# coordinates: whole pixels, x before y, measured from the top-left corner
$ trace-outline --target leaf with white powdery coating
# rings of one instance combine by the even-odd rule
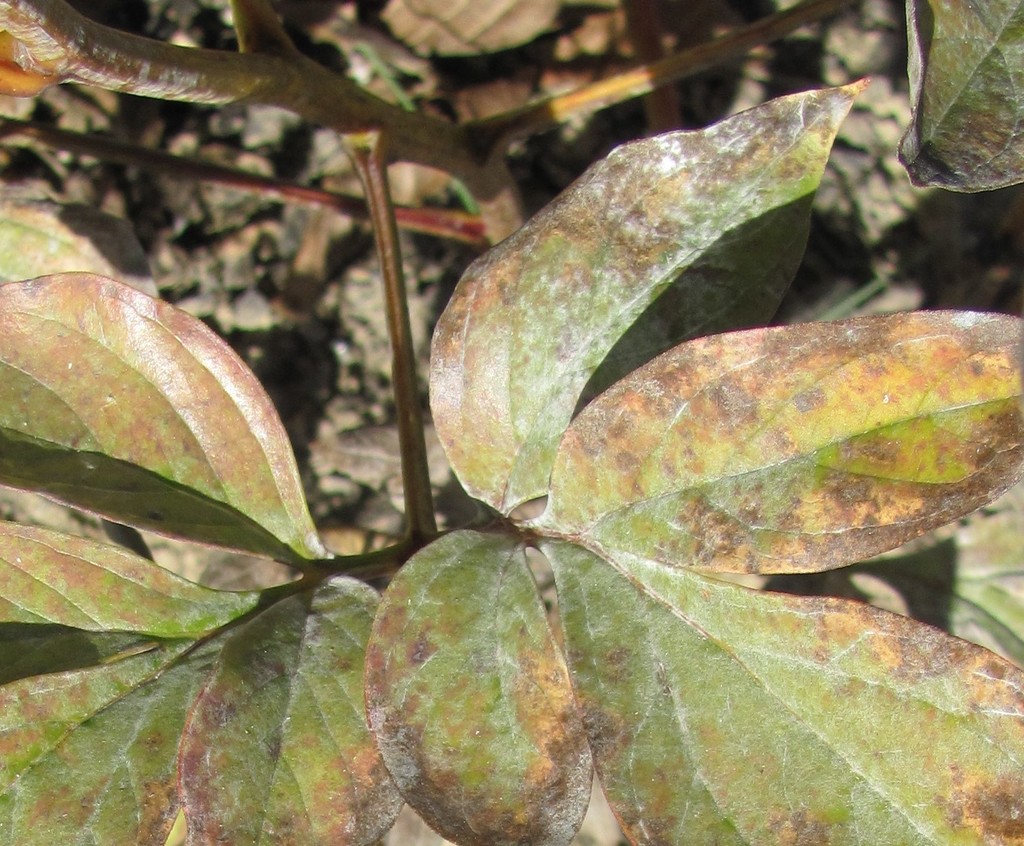
[[[127,648],[125,657],[107,656],[109,663],[16,681],[0,688],[0,836],[4,842],[26,846],[84,846],[134,844],[157,846],[164,843],[178,806],[176,750],[186,715],[218,646],[215,640],[182,657],[190,643],[180,641],[159,645],[135,655]]]
[[[256,592],[229,592],[212,590],[190,582],[141,557],[115,546],[48,530],[0,521],[0,623],[53,623],[85,630],[133,631],[163,638],[195,637],[223,625],[255,607],[260,595]]]
[[[367,728],[363,692],[363,660],[378,596],[367,585],[343,577],[330,580],[312,591],[283,599],[230,635],[211,678],[198,699],[181,742],[180,765],[184,809],[189,822],[188,845],[227,842],[289,846],[341,843],[350,846],[374,843],[388,830],[403,803],[383,764]]]
[[[367,701],[370,723],[386,763],[406,800],[435,830],[461,846],[515,844],[569,844],[581,824],[591,793],[591,760],[570,688],[566,666],[551,631],[521,544],[516,537],[465,530],[447,535],[422,550],[400,571],[382,600],[367,654]]]
[[[561,617],[574,685],[605,794],[633,843],[699,846],[774,846],[781,843],[828,843],[837,846],[933,846],[938,843],[1024,845],[1024,674],[987,651],[900,616],[847,600],[761,593],[691,572],[642,561],[611,563],[578,546],[554,541],[541,543],[555,571]]]
[[[66,274],[0,286],[0,484],[40,492],[60,501],[139,528],[296,562],[327,555],[311,522],[288,437],[262,386],[228,346],[199,320],[117,282],[89,274]]]
[[[840,567],[885,550],[976,509],[1010,487],[1021,475],[1020,380],[1016,360],[1022,323],[1014,317],[955,312],[923,312],[736,332],[685,343],[628,376],[588,406],[571,424],[561,444],[552,477],[549,511],[536,524],[613,555],[633,555],[670,565],[731,572],[803,572]]]
[[[983,3],[941,2],[934,0],[912,0],[908,3],[909,69],[913,107],[913,120],[900,144],[900,157],[915,184],[938,186],[957,191],[983,191],[1011,185],[1024,181],[1024,126],[1021,119],[1024,101],[1024,4],[1019,0],[987,0]]]
[[[434,333],[431,361],[431,402],[434,421],[453,468],[468,492],[506,514],[523,502],[545,493],[558,440],[599,368],[613,371],[596,376],[604,384],[685,338],[768,321],[791,280],[804,248],[809,208],[837,130],[861,84],[783,97],[698,132],[676,132],[619,147],[516,233],[473,264],[462,278]]]

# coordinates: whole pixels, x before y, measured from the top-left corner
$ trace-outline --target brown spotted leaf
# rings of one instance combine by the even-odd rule
[[[1024,4],[1019,0],[987,0],[981,3],[912,0],[908,2],[909,68],[914,117],[900,145],[900,156],[915,183],[963,191],[984,191],[1024,181],[1024,51]]]
[[[97,275],[71,273],[0,286],[0,484],[41,492],[53,498],[133,526],[291,561],[325,556],[308,513],[301,484],[286,433],[270,401],[256,379],[229,347],[201,322],[134,289]]]
[[[621,147],[594,167],[528,224],[469,268],[442,316],[433,340],[430,377],[433,420],[451,463],[467,491],[505,513],[545,493],[558,441],[582,398],[588,396],[683,339],[768,321],[790,282],[804,248],[810,206],[836,131],[860,85],[788,96],[730,118],[703,131],[672,133]]]
[[[177,808],[176,750],[187,711],[219,646],[214,640],[182,658],[187,642],[124,644],[121,655],[108,653],[111,635],[78,633],[79,641],[92,640],[101,663],[11,681],[0,688],[0,840],[21,846],[91,846],[95,844],[161,846],[166,839]],[[21,626],[20,630],[43,629],[67,658],[71,629],[62,635],[50,626]],[[81,660],[90,650],[81,642],[70,650]]]
[[[549,510],[539,525],[575,537],[594,549],[653,559],[669,565],[733,572],[800,572],[840,567],[885,550],[980,507],[1011,486],[1021,475],[1020,389],[1016,358],[1022,324],[1013,317],[936,311],[780,327],[715,336],[683,344],[630,375],[597,399],[574,420],[561,445],[552,478]]]
[[[195,637],[223,625],[256,606],[260,594],[253,592],[229,592],[212,590],[184,580],[156,564],[119,547],[53,531],[0,521],[0,623],[53,623],[85,630],[133,631],[163,638]]]
[[[336,843],[352,846],[377,842],[394,820],[403,802],[387,773],[367,728],[363,698],[363,660],[378,595],[363,583],[337,577],[312,591],[281,600],[229,636],[210,681],[197,701],[181,743],[181,771],[184,807],[189,823],[188,844],[240,843],[297,846]]]
[[[953,844],[1024,845],[1024,674],[990,652],[908,619],[850,600],[760,593],[698,574],[636,559],[614,564],[576,545],[553,541],[541,544],[555,570],[561,616],[573,681],[605,793],[630,839],[637,844],[704,846],[815,844],[930,846]]]
[[[566,667],[552,634],[521,544],[515,537],[464,530],[446,536],[421,551],[398,573],[381,602],[367,656],[367,701],[370,722],[386,763],[407,801],[439,833],[463,846],[502,844],[568,844],[582,821],[590,795],[591,767],[581,724],[571,695]]]

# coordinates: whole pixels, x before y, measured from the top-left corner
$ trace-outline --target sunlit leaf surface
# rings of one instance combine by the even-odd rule
[[[288,438],[268,397],[253,375],[222,340],[198,320],[126,286],[91,274],[67,274],[0,286],[0,484],[39,491],[57,499],[134,526],[284,559],[314,558],[326,555],[311,523]]]
[[[831,569],[894,547],[908,539],[974,510],[1011,486],[1021,475],[1020,389],[1016,358],[1022,324],[1015,318],[967,313],[933,312],[763,329],[706,338],[678,346],[605,392],[574,421],[562,442],[552,479],[550,508],[541,525],[579,537],[594,548],[638,555],[672,565],[735,572],[789,572]]]
[[[0,688],[0,840],[21,846],[91,846],[95,844],[163,844],[176,812],[176,750],[185,717],[217,645],[213,643],[180,660],[187,643],[177,642],[138,652],[144,644],[104,658],[107,663],[13,681]]]
[[[974,3],[933,0],[909,0],[908,11],[910,57],[909,66],[913,107],[913,121],[900,145],[900,155],[914,182],[964,191],[978,191],[1002,187],[1024,181],[1024,27],[1024,4],[1019,0],[988,0]]]
[[[367,699],[370,721],[388,767],[407,801],[439,833],[461,844],[568,844],[579,827],[590,796],[591,767],[580,721],[571,695],[566,667],[548,626],[545,613],[519,540],[507,535],[462,531],[443,537],[420,552],[398,575],[383,598],[367,657]]]
[[[901,617],[850,600],[766,594],[634,558],[613,564],[580,547],[561,542],[542,544],[555,569],[561,615],[573,679],[606,795],[634,843],[698,846],[774,846],[781,843],[924,846],[956,843],[1017,845],[1024,842],[1024,674],[987,651]]]
[[[181,781],[191,844],[237,843],[298,846],[340,843],[355,846],[377,842],[394,820],[402,803],[367,730],[363,698],[363,660],[378,595],[371,588],[352,580],[337,577],[309,593],[282,600],[229,636],[211,680],[195,705],[181,747]]]
[[[804,247],[809,206],[838,126],[860,86],[783,97],[698,132],[676,132],[621,147],[592,169],[517,233],[470,266],[438,324],[432,347],[431,400],[435,424],[453,467],[468,492],[505,512],[545,492],[557,442],[592,378],[601,387],[681,339],[768,321],[789,284]]]
[[[52,623],[87,630],[114,630],[139,632],[165,638],[198,636],[228,622],[254,607],[260,596],[255,592],[235,593],[207,589],[180,578],[152,562],[118,547],[56,532],[0,521],[0,623]]]

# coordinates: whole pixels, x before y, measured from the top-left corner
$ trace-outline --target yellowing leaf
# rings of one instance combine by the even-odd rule
[[[652,559],[674,566],[737,572],[794,572],[836,568],[880,552],[975,509],[1011,486],[1021,475],[1020,387],[1016,359],[1021,327],[1016,318],[965,313],[935,312],[779,327],[715,336],[683,344],[627,377],[588,406],[570,426],[560,446],[552,478],[549,511],[538,524],[576,538],[595,549]]]
[[[568,844],[582,821],[590,795],[591,767],[581,725],[571,693],[566,667],[545,619],[545,612],[519,542],[515,537],[464,530],[445,536],[419,552],[391,583],[377,616],[367,656],[367,699],[369,720],[386,763],[406,800],[434,829],[463,846],[488,846],[495,843]]]

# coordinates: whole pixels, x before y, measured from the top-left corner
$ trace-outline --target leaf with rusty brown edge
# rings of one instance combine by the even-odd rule
[[[946,843],[1024,845],[1024,674],[987,651],[900,616],[849,600],[761,593],[694,573],[636,559],[613,564],[576,545],[553,541],[541,544],[554,567],[566,644],[574,685],[606,795],[633,843],[714,846],[793,843],[922,846]]]
[[[311,520],[287,436],[273,406],[253,374],[211,330],[187,314],[114,281],[90,274],[64,274],[0,286],[0,484],[31,490],[127,524],[193,540],[292,561],[326,556]]]
[[[468,268],[440,321],[433,340],[430,377],[433,418],[451,463],[467,491],[503,512],[545,493],[557,443],[592,378],[611,353],[598,378],[599,388],[682,339],[765,322],[774,312],[803,252],[809,207],[837,129],[860,85],[787,96],[730,118],[703,131],[672,133],[623,146],[595,166],[527,225]],[[639,321],[638,331],[622,338]]]
[[[960,191],[984,191],[1024,181],[1024,93],[1024,4],[1019,0],[989,0],[983,3],[943,3],[930,0],[912,0],[908,3],[909,65],[913,111],[912,122],[900,144],[900,157],[916,185],[933,185]]]
[[[189,825],[188,844],[234,843],[288,845],[339,843],[355,845],[374,843],[387,831],[403,802],[385,769],[366,724],[363,696],[363,660],[378,596],[370,587],[350,579],[336,578],[311,591],[282,600],[234,632],[225,646],[212,677],[197,701],[182,739],[180,765],[184,807]]]
[[[767,584],[771,589],[803,594],[827,594],[862,599],[909,616],[986,647],[1024,668],[1024,485],[1019,484],[998,500],[934,534],[933,542],[829,573],[777,576]]]
[[[176,812],[176,750],[186,715],[219,645],[214,641],[181,658],[190,643],[180,641],[125,649],[125,656],[104,655],[102,664],[10,682],[0,690],[0,840],[21,846],[90,846],[94,844],[163,844]]]
[[[549,510],[538,526],[575,537],[594,549],[637,555],[671,565],[732,572],[802,572],[840,567],[885,550],[980,507],[1013,484],[1021,475],[1020,389],[1016,358],[1022,323],[1013,317],[953,312],[925,312],[737,332],[688,342],[661,356],[600,396],[572,424],[562,442],[552,478]]]
[[[148,560],[115,546],[48,530],[0,521],[0,623],[53,623],[85,630],[135,631],[163,638],[196,637],[223,625],[255,607],[259,592],[228,592],[208,589],[187,581]]]
[[[554,640],[521,544],[515,537],[464,530],[443,537],[417,554],[398,574],[382,600],[367,653],[367,702],[370,722],[387,765],[407,801],[437,832],[463,846],[526,843],[538,846],[569,843],[582,822],[590,795],[591,763],[564,662]]]

